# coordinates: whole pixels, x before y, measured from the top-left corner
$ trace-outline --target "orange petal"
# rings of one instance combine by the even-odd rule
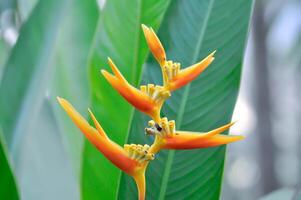
[[[193,141],[192,140],[191,145],[189,149],[194,148],[204,148],[218,146],[234,142],[241,140],[245,138],[245,136],[239,135],[216,135],[212,137],[211,137],[206,140],[199,142],[201,141],[196,140],[195,142]]]
[[[119,70],[116,66],[111,59],[112,58],[108,58],[108,61],[109,65],[111,68],[114,74],[118,79],[122,81],[127,82],[126,80]]]
[[[103,75],[110,84],[131,104],[139,110],[146,113],[150,115],[154,112],[155,107],[157,106],[153,100],[147,95],[129,84],[125,79],[118,78],[117,76],[113,76],[113,75],[104,70],[101,70],[101,71]],[[119,72],[117,68],[114,70]]]
[[[203,148],[221,145],[240,140],[244,138],[244,136],[221,135],[219,134],[223,132],[230,128],[234,123],[234,122],[228,124],[213,130],[206,133],[188,132],[180,131],[176,131],[176,133],[173,137],[169,138],[166,138],[166,142],[164,147],[162,148],[171,149],[186,149]]]
[[[153,55],[157,60],[160,64],[161,66],[166,60],[166,56],[165,51],[159,39],[156,34],[152,28],[149,28],[143,24],[142,23],[142,28],[148,45]]]
[[[90,142],[109,160],[120,169],[129,174],[133,173],[137,164],[137,162],[129,157],[128,156],[124,149],[109,139],[106,135],[104,131],[94,116],[92,112],[90,113],[93,120],[97,128],[97,130],[91,126],[89,124],[74,108],[67,100],[57,97],[58,101],[73,121],[78,127]]]
[[[90,109],[88,109],[88,111],[93,122],[99,134],[107,138],[107,136],[104,131],[100,124],[99,123]]]
[[[196,78],[199,74],[205,70],[214,59],[214,57],[213,57],[216,51],[215,51],[209,55],[204,59],[200,62],[195,64],[180,71],[169,83],[168,89],[171,91],[175,90],[187,84]]]

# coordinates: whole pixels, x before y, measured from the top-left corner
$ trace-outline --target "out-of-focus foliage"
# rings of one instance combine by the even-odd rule
[[[7,152],[6,147],[3,141],[3,138],[1,130],[0,131],[0,199],[8,199],[15,200],[19,199],[19,197],[15,180],[14,176],[11,170],[10,164],[7,156]]]
[[[87,107],[88,97],[88,87],[86,62],[98,16],[98,8],[95,1],[75,1],[67,0],[61,1],[55,0],[53,1],[39,1],[21,29],[18,41],[13,49],[3,72],[3,77],[0,88],[0,98],[1,122],[16,171],[17,178],[20,185],[21,195],[23,199],[79,199],[79,193],[78,177],[80,163],[81,143],[81,135],[69,120],[65,120],[66,116],[61,114],[61,109],[57,113],[58,106],[54,96],[58,95],[74,99],[75,105],[80,108]]]

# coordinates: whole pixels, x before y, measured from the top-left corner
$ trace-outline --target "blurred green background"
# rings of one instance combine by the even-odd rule
[[[161,84],[160,68],[149,52],[140,27],[141,22],[154,28],[164,45],[168,58],[181,63],[183,68],[197,62],[216,49],[216,58],[213,64],[191,84],[174,93],[163,108],[162,115],[176,120],[180,130],[207,131],[233,120],[239,120],[229,133],[246,135],[248,139],[228,146],[224,168],[225,147],[188,151],[162,151],[151,164],[147,172],[147,199],[208,199],[243,200],[260,199],[299,199],[301,174],[300,165],[300,130],[301,108],[300,104],[301,22],[301,2],[296,0],[259,0],[255,2],[248,0],[97,0],[82,1],[78,0],[0,0],[0,123],[1,127],[0,170],[0,199],[46,200],[51,199],[137,199],[137,194],[134,182],[108,162],[97,150],[84,139],[79,131],[58,105],[56,95],[67,99],[87,118],[87,108],[91,108],[111,139],[121,145],[128,143],[151,143],[153,138],[145,136],[143,130],[149,118],[132,108],[100,75],[100,69],[108,69],[106,58],[111,57],[127,79],[136,86],[147,83]],[[276,190],[276,193],[262,197]]]

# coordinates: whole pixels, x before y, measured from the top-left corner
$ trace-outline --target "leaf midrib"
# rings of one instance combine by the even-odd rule
[[[164,198],[166,194],[167,186],[174,157],[175,153],[175,150],[169,150],[167,157],[167,161],[165,167],[165,169],[163,175],[161,187],[158,200],[164,200]],[[197,42],[196,50],[193,56],[192,61],[190,64],[194,64],[197,60],[198,59],[198,55],[200,51],[204,37],[206,28],[211,14],[213,5],[215,0],[210,0],[206,17],[205,18],[203,27],[201,29],[200,35]],[[180,129],[182,122],[186,104],[187,103],[187,99],[189,95],[190,89],[190,84],[188,84],[185,88],[183,94],[179,109],[179,110],[176,121],[176,129]]]

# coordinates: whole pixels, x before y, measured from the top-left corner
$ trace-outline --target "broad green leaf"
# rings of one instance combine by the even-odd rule
[[[0,38],[0,79],[1,81],[1,77],[2,71],[4,67],[4,65],[8,56],[10,49],[3,39],[4,38]]]
[[[3,141],[2,134],[0,131],[0,199],[6,199],[15,200],[19,199],[19,197],[15,180],[9,161],[8,156],[4,142]]]
[[[195,131],[208,131],[230,122],[232,113],[238,92],[242,61],[252,5],[252,0],[207,0],[197,1],[189,0],[185,1],[177,0],[171,2],[159,32],[159,37],[166,49],[168,59],[181,63],[183,68],[191,65],[199,61],[213,51],[217,50],[214,62],[195,80],[190,84],[172,94],[171,98],[166,103],[163,109],[162,115],[175,120],[177,125],[177,129]],[[155,160],[150,163],[147,173],[147,199],[170,199],[174,200],[179,199],[200,200],[198,199],[214,200],[219,199],[221,186],[225,153],[225,146],[198,150],[174,151],[160,151]],[[142,116],[140,112],[135,112],[128,143],[150,143],[151,138],[147,138],[142,132],[149,118]],[[149,83],[162,84],[160,66],[151,58],[145,68],[143,83]],[[127,176],[123,174],[120,186],[119,199],[136,199],[136,191],[134,182]]]
[[[22,199],[79,199],[79,183],[78,177],[81,147],[81,135],[59,107],[55,97],[59,95],[66,98],[75,99],[72,101],[80,110],[88,106],[87,57],[98,17],[98,9],[95,1],[67,0],[60,0],[46,1],[40,0],[21,29],[19,38],[6,64],[3,74],[3,78],[0,87],[0,104],[1,116],[0,123],[3,128],[16,171],[17,179],[20,184],[21,195]]]
[[[134,109],[107,83],[100,73],[100,69],[106,69],[110,71],[107,64],[107,57],[111,57],[115,63],[130,83],[137,85],[140,79],[142,70],[142,66],[147,56],[148,51],[141,27],[142,23],[151,26],[156,30],[159,26],[169,2],[164,0],[153,0],[147,1],[139,0],[127,1],[109,0],[106,4],[102,13],[95,36],[94,47],[91,54],[90,67],[91,84],[92,88],[92,110],[111,139],[122,145],[127,141],[129,129]],[[96,149],[86,142],[85,149],[83,156],[82,177],[82,191],[83,199],[116,199],[121,176],[121,172],[101,155]]]

